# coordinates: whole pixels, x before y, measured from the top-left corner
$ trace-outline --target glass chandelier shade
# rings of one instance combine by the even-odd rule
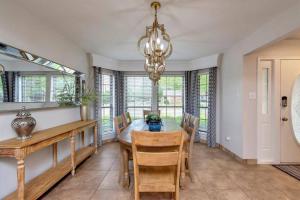
[[[163,24],[158,24],[157,14],[157,10],[161,6],[159,2],[151,2],[151,7],[155,9],[155,13],[154,20],[152,26],[147,26],[145,35],[142,36],[138,41],[138,48],[145,58],[145,62],[144,66],[145,70],[149,75],[149,78],[156,84],[159,79],[161,75],[165,70],[166,66],[165,61],[172,53],[172,45],[170,39],[170,37],[166,31]]]

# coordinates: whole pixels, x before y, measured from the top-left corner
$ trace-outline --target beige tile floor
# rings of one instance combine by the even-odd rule
[[[195,182],[191,183],[187,177],[186,182],[186,188],[180,191],[181,200],[282,200],[300,200],[300,182],[271,166],[266,165],[252,166],[241,164],[234,160],[225,153],[217,149],[210,149],[201,144],[194,144],[194,158]],[[100,148],[99,153],[94,155],[77,168],[77,172],[75,178],[70,175],[66,177],[42,198],[45,200],[89,200],[87,199],[96,200],[125,200],[132,199],[132,185],[130,189],[124,189],[118,184],[119,154],[119,143],[109,143]],[[143,194],[141,199],[150,200],[170,199],[169,194]]]

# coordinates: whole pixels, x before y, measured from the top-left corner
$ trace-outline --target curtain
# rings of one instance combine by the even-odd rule
[[[208,147],[215,147],[216,145],[216,102],[217,96],[216,98],[217,92],[217,67],[214,67],[209,69],[209,93],[208,112],[208,126],[207,139]]]
[[[15,89],[16,77],[18,74],[17,72],[7,71],[5,73],[1,75],[2,82],[3,88],[3,102],[15,102]]]
[[[76,75],[75,78],[75,102],[78,103],[80,99],[81,92],[80,88],[81,90],[81,79],[79,75]]]
[[[193,70],[195,71],[186,71],[185,74],[185,106],[184,108],[185,112],[186,112],[198,117],[200,113],[199,112],[198,106],[200,101],[199,95],[199,80],[198,75],[199,71],[197,70]],[[200,138],[199,131],[197,131],[195,137],[195,141],[200,141]]]
[[[124,72],[118,71],[113,71],[115,83],[115,116],[121,115],[125,111],[124,106]]]
[[[98,129],[97,128],[98,141],[97,141],[100,146],[102,145],[102,135],[100,130],[101,116],[100,110],[101,100],[99,97],[100,97],[102,88],[101,85],[101,73],[102,69],[98,67],[94,67],[94,89],[97,97],[98,97],[94,105],[94,116],[97,121]]]

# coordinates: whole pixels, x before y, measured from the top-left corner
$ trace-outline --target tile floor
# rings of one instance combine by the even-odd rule
[[[271,166],[265,165],[253,166],[241,164],[234,160],[225,153],[217,149],[210,149],[201,144],[194,144],[194,158],[195,182],[191,183],[187,177],[186,188],[180,191],[181,200],[276,200],[300,200],[300,182]],[[90,200],[124,200],[133,199],[132,188],[128,189],[124,189],[118,184],[119,154],[119,143],[109,143],[100,148],[99,153],[94,155],[77,168],[77,172],[75,177],[69,175],[65,178],[50,191],[41,198],[45,200]],[[151,200],[170,199],[169,194],[143,194],[141,199]]]

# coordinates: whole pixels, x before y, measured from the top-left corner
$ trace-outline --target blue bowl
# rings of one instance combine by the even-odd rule
[[[149,122],[148,127],[149,125],[149,131],[156,132],[162,131],[161,130],[161,125],[162,127],[161,122]]]

